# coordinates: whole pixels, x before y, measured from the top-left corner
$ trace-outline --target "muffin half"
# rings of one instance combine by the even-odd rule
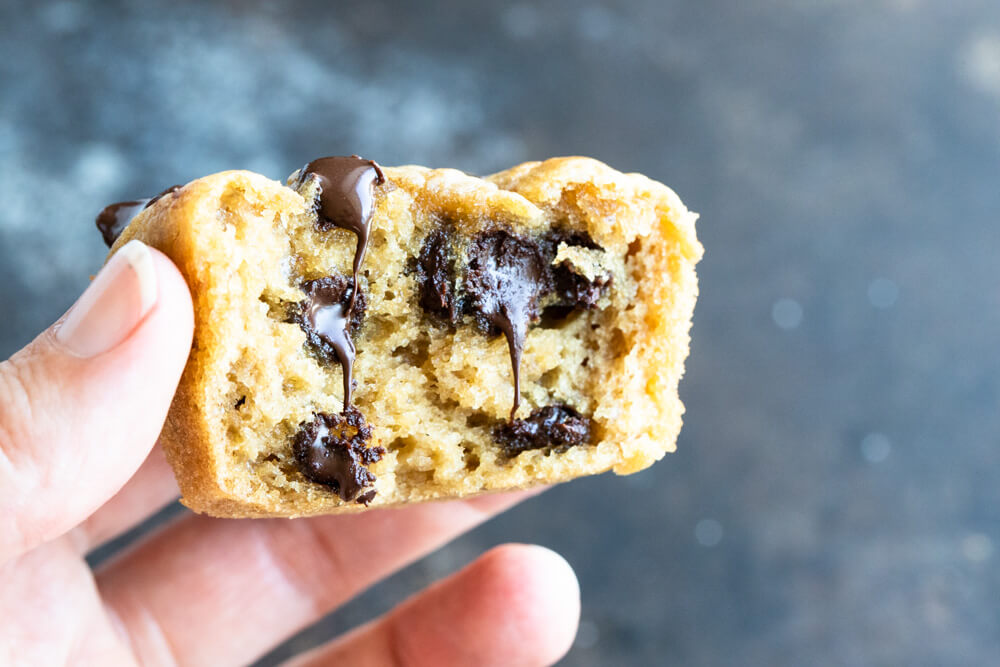
[[[523,164],[481,180],[455,170],[410,166],[386,168],[354,157],[317,159],[283,184],[244,170],[214,174],[167,192],[138,213],[115,241],[112,252],[135,237],[171,256],[188,281],[196,309],[194,345],[160,440],[180,482],[184,503],[196,511],[224,517],[299,516],[355,510],[528,487],[606,471],[626,474],[643,469],[674,449],[683,410],[677,394],[697,291],[695,265],[702,255],[691,214],[670,189],[639,174],[622,174],[590,158],[561,158]]]

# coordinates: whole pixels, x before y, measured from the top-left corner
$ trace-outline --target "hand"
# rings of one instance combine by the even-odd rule
[[[155,443],[189,350],[193,327],[191,297],[179,272],[163,254],[133,241],[112,258],[68,314],[0,368],[0,664],[193,665],[236,665],[248,663],[381,578],[525,497],[517,494],[305,520],[221,520],[185,515],[93,572],[83,558],[91,550],[133,526],[177,496],[173,475]],[[579,613],[579,589],[571,569],[560,556],[537,546],[507,545],[492,550],[461,571],[413,597],[385,615],[302,657],[295,664],[444,666],[451,665],[545,665],[560,659],[573,640]]]

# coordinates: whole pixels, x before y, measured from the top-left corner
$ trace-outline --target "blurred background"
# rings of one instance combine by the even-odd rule
[[[563,485],[486,525],[379,585],[258,663],[267,666],[385,610],[410,593],[504,541],[538,542],[564,554],[581,577],[582,627],[565,665],[960,665],[993,663],[1000,654],[1000,399],[998,224],[1000,145],[1000,5],[990,0],[759,0],[656,0],[525,3],[413,2],[170,2],[20,3],[4,0],[0,13],[0,359],[14,352],[67,308],[106,255],[92,218],[109,202],[145,196],[216,170],[246,167],[279,179],[317,155],[359,153],[387,164],[417,163],[483,173],[551,155],[585,154],[668,183],[701,215],[699,234],[706,248],[688,372],[680,389],[688,410],[677,453],[632,478],[604,476]],[[94,556],[99,561],[136,534]]]

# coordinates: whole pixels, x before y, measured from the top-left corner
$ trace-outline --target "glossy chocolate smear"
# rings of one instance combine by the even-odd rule
[[[303,474],[311,481],[331,487],[344,501],[355,501],[366,506],[375,496],[375,490],[370,488],[377,479],[366,467],[380,460],[385,453],[384,447],[367,447],[372,434],[372,428],[356,408],[348,408],[339,414],[316,413],[311,421],[301,423],[293,443],[295,457]]]
[[[354,289],[348,307],[348,314],[354,309],[359,271],[365,256],[369,239],[371,219],[374,206],[374,187],[385,182],[384,174],[377,163],[355,156],[346,157],[325,157],[314,160],[300,170],[298,181],[299,187],[310,178],[317,179],[319,186],[317,208],[319,229],[326,230],[335,227],[353,232],[358,237],[353,264]]]
[[[301,286],[307,297],[292,314],[292,321],[297,322],[306,334],[308,341],[317,353],[330,362],[335,360],[342,366],[344,386],[344,410],[349,409],[353,387],[353,366],[356,354],[350,334],[360,327],[368,304],[364,292],[355,292],[353,280],[338,275],[307,281]],[[353,310],[349,310],[349,303],[353,294],[355,301]]]
[[[467,293],[466,310],[474,316],[480,329],[489,335],[502,332],[507,340],[511,360],[514,382],[514,398],[511,414],[512,420],[520,404],[520,380],[519,367],[528,326],[539,319],[539,299],[553,289],[552,277],[545,251],[537,242],[501,230],[481,234],[474,238],[468,248],[468,262],[465,279],[465,289]]]
[[[106,245],[110,248],[130,221],[144,209],[149,200],[145,199],[136,200],[113,203],[103,209],[96,219],[96,225],[100,232]]]
[[[167,194],[173,193],[180,189],[181,185],[174,185],[152,198],[127,201],[111,204],[103,209],[96,219],[96,225],[108,247],[111,247],[131,220],[143,210],[148,207]]]
[[[148,208],[154,204],[163,197],[169,194],[175,193],[181,189],[182,185],[173,185],[153,197],[149,199],[144,208]]]
[[[590,418],[583,416],[571,407],[563,405],[550,405],[534,410],[527,419],[517,419],[501,425],[494,429],[493,436],[495,441],[500,444],[507,456],[513,457],[527,450],[548,448],[560,452],[567,450],[571,447],[587,443],[591,440],[592,423]]]

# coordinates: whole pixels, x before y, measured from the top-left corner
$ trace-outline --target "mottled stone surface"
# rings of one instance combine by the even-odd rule
[[[1000,231],[1000,6],[991,1],[839,0],[557,2],[541,5],[457,2],[268,3],[213,3],[0,3],[0,357],[13,352],[67,307],[105,255],[91,219],[108,201],[144,196],[211,171],[244,166],[279,178],[315,156],[356,152],[391,164],[412,162],[484,172],[548,155],[587,154],[670,183],[701,216],[700,234],[707,249],[689,369],[681,390],[689,408],[677,455],[632,478],[600,477],[555,489],[387,581],[262,661],[267,665],[368,617],[502,540],[540,542],[564,553],[583,580],[583,626],[567,665],[988,665],[1000,654],[1000,361],[995,340],[1000,326]]]

